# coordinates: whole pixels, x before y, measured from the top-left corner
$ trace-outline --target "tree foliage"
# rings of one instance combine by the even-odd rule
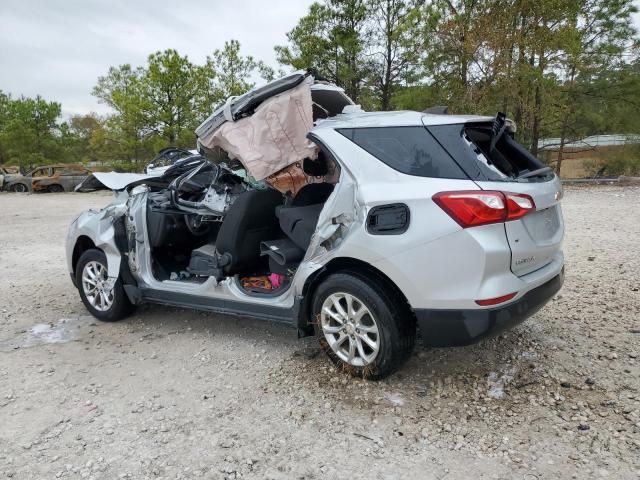
[[[250,56],[242,56],[239,41],[233,40],[225,42],[223,49],[214,51],[207,59],[204,65],[196,65],[186,57],[171,49],[149,55],[146,66],[135,68],[127,64],[111,68],[105,76],[99,78],[93,92],[95,96],[112,108],[116,112],[105,120],[102,129],[96,131],[92,144],[94,151],[110,151],[110,160],[123,162],[122,167],[139,168],[158,150],[167,146],[193,147],[195,141],[194,130],[212,111],[219,104],[231,96],[243,93],[254,86],[251,79],[260,76],[267,79],[273,78],[273,71],[263,63]]]
[[[560,136],[562,144],[586,134],[638,132],[637,115],[622,115],[640,100],[638,81],[638,37],[632,26],[633,2],[629,0],[390,0],[336,1],[327,0],[313,4],[308,12],[288,34],[288,45],[275,47],[279,62],[297,68],[313,67],[344,88],[353,97],[369,108],[384,109],[401,108],[419,110],[435,105],[448,105],[450,112],[484,114],[504,111],[518,123],[518,138],[536,154],[539,139],[544,136]],[[345,11],[359,12],[347,36],[338,35]],[[353,65],[352,69],[340,70],[342,64]]]
[[[369,72],[369,63],[365,49],[370,33],[367,26],[367,22],[370,12],[365,0],[328,0],[324,3],[315,3],[311,5],[309,12],[287,36],[290,46],[275,46],[277,56],[280,63],[292,66],[297,69],[313,69],[319,72],[327,79],[342,86],[350,97],[356,101],[359,99],[364,80]]]
[[[612,133],[640,133],[640,40],[632,24],[633,0],[318,0],[287,35],[287,44],[274,47],[280,66],[296,69],[314,69],[320,77],[342,86],[348,95],[368,110],[410,109],[420,111],[435,105],[447,105],[451,113],[494,114],[501,110],[518,123],[517,138],[537,154],[539,138],[557,137],[560,149],[556,168],[561,169],[564,144],[589,135]],[[253,87],[257,78],[272,80],[275,71],[259,60],[242,54],[240,43],[230,39],[198,65],[171,49],[151,54],[143,66],[124,65],[112,67],[97,81],[92,93],[113,112],[103,118],[91,113],[61,121],[61,105],[38,98],[14,98],[0,91],[0,162],[30,166],[51,161],[97,161],[128,169],[141,169],[157,150],[166,146],[193,147],[195,127],[229,97],[239,95]]]
[[[48,102],[41,97],[31,98],[21,97],[13,100],[10,95],[0,92],[0,162],[17,164],[24,168],[28,168],[41,163],[63,160],[66,156],[65,145],[62,139],[62,124],[57,122],[61,112],[61,105],[56,102]]]

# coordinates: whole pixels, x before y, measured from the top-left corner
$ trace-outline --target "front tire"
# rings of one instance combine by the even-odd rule
[[[354,376],[375,380],[379,380],[398,370],[410,356],[415,345],[416,333],[415,321],[406,303],[398,296],[363,276],[348,272],[332,274],[315,290],[312,308],[315,332],[321,347],[329,357],[333,363]]]
[[[28,187],[25,184],[21,183],[12,184],[9,188],[10,191],[16,193],[25,193],[28,191]]]
[[[95,249],[89,249],[82,254],[76,266],[76,282],[82,301],[87,309],[93,316],[102,321],[117,321],[130,315],[135,308],[126,295],[119,276],[112,289],[108,289],[107,278],[107,260],[105,255],[102,251]]]

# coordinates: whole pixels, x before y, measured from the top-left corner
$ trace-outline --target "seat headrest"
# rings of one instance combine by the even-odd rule
[[[306,157],[303,161],[303,169],[304,173],[310,176],[317,177],[324,176],[328,174],[328,167],[327,163],[326,158],[321,150],[318,155],[317,159],[314,160]]]

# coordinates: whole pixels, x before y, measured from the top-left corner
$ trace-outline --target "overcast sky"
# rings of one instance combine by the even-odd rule
[[[286,34],[307,11],[312,0],[187,0],[166,2],[153,0],[0,0],[0,89],[15,96],[40,94],[47,99],[61,102],[65,115],[93,111],[104,113],[109,110],[90,95],[98,77],[106,73],[109,67],[126,63],[142,66],[150,53],[173,47],[196,63],[203,63],[206,56],[224,45],[225,40],[236,39],[240,41],[243,54],[249,54],[276,67],[273,45],[286,43]]]
[[[306,12],[313,0],[187,0],[167,2],[154,0],[0,0],[0,89],[15,96],[40,94],[47,99],[62,102],[64,115],[93,111],[106,114],[107,108],[90,95],[98,77],[106,73],[109,67],[126,63],[143,65],[149,53],[173,47],[196,63],[202,63],[207,55],[230,39],[239,39],[244,55],[249,54],[276,67],[273,45],[286,43],[285,35]],[[640,16],[636,16],[635,22],[640,30]]]

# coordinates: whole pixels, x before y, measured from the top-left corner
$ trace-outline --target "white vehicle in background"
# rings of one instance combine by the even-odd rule
[[[139,303],[151,302],[283,322],[295,327],[301,336],[315,335],[331,360],[354,375],[378,380],[398,369],[411,355],[419,328],[425,346],[469,345],[522,322],[544,306],[563,284],[564,260],[561,248],[564,228],[560,204],[563,189],[556,175],[513,139],[513,126],[502,114],[492,117],[439,115],[410,112],[361,112],[340,89],[315,81],[309,74],[297,73],[258,88],[223,105],[196,130],[199,145],[217,161],[196,155],[175,162],[161,177],[128,180],[118,174],[93,174],[80,189],[109,188],[115,191],[113,202],[103,209],[83,212],[70,226],[66,248],[69,273],[88,311],[98,319],[112,321],[127,317]],[[238,160],[256,182],[249,183],[227,166]]]
[[[148,175],[152,175],[156,176],[162,174],[173,165],[177,161],[199,153],[197,150],[187,150],[175,147],[170,147],[160,150],[158,153],[146,168],[145,171]]]

